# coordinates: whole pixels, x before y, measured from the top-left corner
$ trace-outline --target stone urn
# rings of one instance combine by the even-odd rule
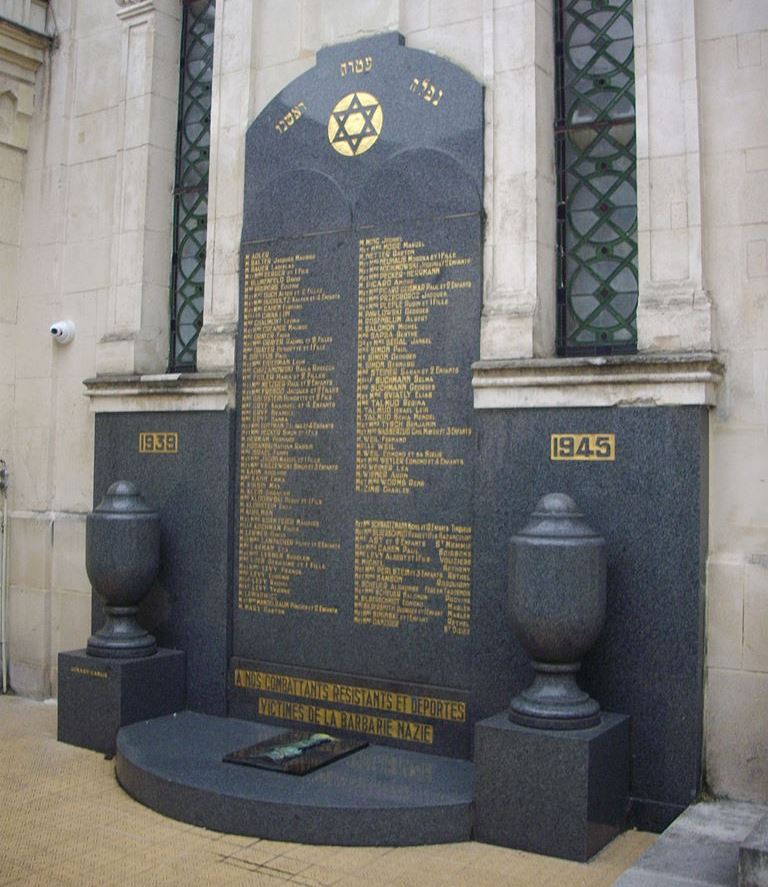
[[[507,617],[512,630],[532,660],[536,675],[532,685],[510,701],[509,720],[525,726],[548,729],[580,729],[600,724],[599,704],[577,686],[575,677],[582,658],[595,642],[603,626],[606,609],[606,542],[587,523],[572,498],[562,493],[551,493],[540,499],[527,525],[510,539],[510,566]]]
[[[86,519],[86,569],[94,590],[105,603],[106,624],[88,639],[87,652],[91,656],[118,658],[137,658],[150,656],[158,652],[155,638],[139,625],[136,619],[139,604],[150,589],[158,573],[160,558],[160,515],[145,503],[133,482],[117,481],[110,486],[101,502]]]

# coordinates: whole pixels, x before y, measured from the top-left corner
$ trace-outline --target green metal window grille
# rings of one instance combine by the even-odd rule
[[[176,174],[174,192],[174,235],[171,282],[171,342],[169,367],[171,371],[193,371],[196,366],[197,341],[203,318],[203,293],[205,272],[212,70],[213,66],[214,0],[184,0],[182,12],[182,29],[179,98],[176,156]]]
[[[637,350],[636,315],[638,291],[637,258],[637,218],[632,0],[555,0],[556,95],[555,134],[557,177],[557,354],[564,356],[631,353]]]

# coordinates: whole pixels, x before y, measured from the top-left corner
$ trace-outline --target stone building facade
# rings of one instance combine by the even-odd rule
[[[768,5],[757,0],[634,0],[638,260],[637,355],[556,358],[555,56],[552,0],[218,0],[215,7],[204,306],[195,373],[167,372],[181,4],[175,0],[0,0],[0,457],[7,465],[5,652],[10,685],[20,695],[55,696],[57,652],[83,646],[90,632],[91,593],[84,567],[84,517],[93,504],[94,413],[219,410],[233,408],[246,128],[275,93],[313,65],[319,47],[385,31],[400,31],[409,46],[438,53],[463,67],[485,86],[485,221],[483,318],[474,383],[476,408],[705,405],[709,408],[708,553],[706,574],[704,751],[707,786],[718,795],[768,801],[768,120],[764,107],[768,76]],[[65,346],[54,343],[48,327],[63,318],[75,323],[75,339]]]

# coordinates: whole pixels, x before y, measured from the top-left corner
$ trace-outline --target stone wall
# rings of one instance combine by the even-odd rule
[[[90,591],[83,567],[84,515],[92,504],[94,411],[225,408],[232,403],[245,136],[248,124],[281,87],[311,66],[318,47],[385,30],[401,30],[409,46],[439,52],[467,69],[486,86],[485,281],[476,407],[711,404],[709,553],[707,584],[706,766],[711,790],[738,797],[768,799],[768,197],[768,126],[763,109],[768,77],[768,6],[755,0],[635,0],[637,99],[640,302],[638,322],[641,358],[626,372],[597,376],[598,363],[572,368],[554,361],[554,269],[553,46],[550,0],[217,0],[205,312],[196,379],[166,377],[171,204],[176,108],[179,2],[167,0],[0,0],[0,44],[0,396],[0,455],[10,466],[10,649],[12,686],[20,693],[43,696],[56,692],[56,651],[83,646],[90,630]],[[60,318],[76,322],[76,339],[63,348],[53,344],[47,327]]]
[[[726,4],[706,0],[695,5],[701,112],[703,259],[705,280],[716,310],[716,344],[727,373],[712,417],[710,475],[710,551],[707,585],[708,661],[705,728],[707,778],[713,792],[762,801],[768,799],[768,120],[765,113],[765,96],[768,85],[768,6],[743,0]]]

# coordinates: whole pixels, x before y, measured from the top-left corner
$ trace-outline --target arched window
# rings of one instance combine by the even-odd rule
[[[203,293],[205,269],[212,71],[213,67],[214,0],[183,0],[181,57],[174,199],[174,236],[171,283],[171,338],[169,368],[171,372],[195,370],[197,340],[203,319]]]
[[[557,176],[557,245],[558,267],[557,310],[557,354],[565,356],[632,353],[637,349],[636,314],[638,292],[633,20],[631,0],[555,0],[556,95],[555,132]]]

